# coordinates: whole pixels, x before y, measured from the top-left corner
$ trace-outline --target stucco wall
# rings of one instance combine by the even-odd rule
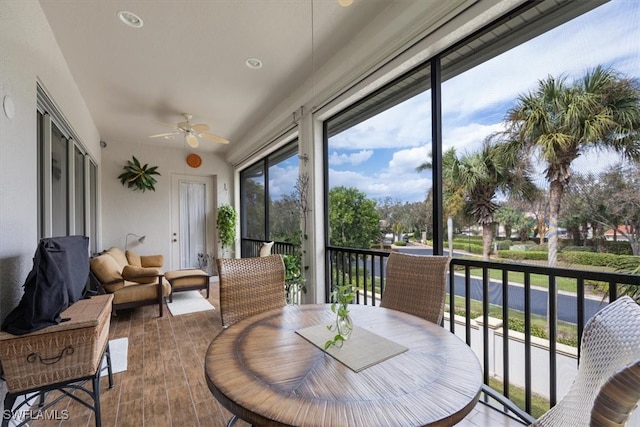
[[[202,164],[197,170],[186,165],[186,156],[193,151],[181,147],[175,148],[160,140],[155,140],[151,143],[107,141],[107,147],[102,150],[101,187],[102,193],[102,231],[101,248],[106,249],[112,246],[123,248],[127,233],[133,233],[146,236],[144,244],[137,246],[135,250],[141,254],[163,254],[165,258],[165,270],[171,267],[172,213],[171,174],[184,174],[196,176],[215,176],[217,185],[215,198],[219,204],[232,203],[232,170],[223,158],[212,153],[196,151],[202,158]],[[123,171],[123,167],[133,154],[143,164],[147,163],[151,166],[157,166],[161,175],[157,177],[156,191],[147,191],[133,190],[123,186],[117,178]]]

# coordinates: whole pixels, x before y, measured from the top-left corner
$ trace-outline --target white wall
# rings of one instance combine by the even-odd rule
[[[232,203],[233,187],[233,172],[224,159],[212,153],[198,151],[203,163],[197,170],[186,165],[186,157],[191,151],[181,148],[175,148],[161,142],[144,144],[127,142],[107,141],[107,147],[102,150],[101,180],[102,216],[102,230],[101,249],[107,249],[112,246],[124,248],[127,232],[146,236],[144,243],[136,246],[135,251],[141,254],[162,254],[165,258],[164,270],[170,269],[171,261],[171,202],[171,174],[183,174],[199,176],[216,175],[217,189],[217,201],[219,205]],[[147,163],[151,166],[157,166],[161,175],[157,177],[156,191],[146,191],[134,190],[122,185],[117,177],[124,171],[123,166],[134,156],[143,164]]]
[[[32,265],[32,259],[38,242],[37,229],[36,90],[36,82],[40,81],[54,100],[89,151],[100,161],[98,132],[56,42],[38,2],[34,0],[0,0],[0,100],[9,95],[15,104],[15,117],[10,120],[0,110],[0,321],[17,305],[22,293],[22,285]]]

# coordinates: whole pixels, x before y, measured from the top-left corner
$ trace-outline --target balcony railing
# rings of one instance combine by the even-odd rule
[[[258,257],[260,248],[264,240],[243,238],[241,240],[241,257]],[[271,253],[276,254],[293,254],[295,250],[295,246],[290,243],[275,241],[273,247],[272,245]]]
[[[533,381],[532,355],[535,350],[536,365],[540,365],[539,356],[545,354],[549,361],[541,361],[544,367],[548,366],[548,390],[544,393],[551,408],[558,400],[559,356],[566,360],[567,348],[574,349],[577,359],[585,322],[600,308],[618,297],[618,285],[640,286],[640,275],[544,267],[544,266],[452,258],[448,282],[448,325],[444,325],[463,339],[478,352],[483,366],[486,402],[492,397],[499,402],[498,409],[524,420],[532,413]],[[378,306],[385,285],[385,265],[389,252],[377,250],[363,250],[335,247],[327,247],[326,295],[330,295],[331,287],[337,284],[351,283],[359,289],[355,303]],[[524,389],[524,401],[519,409],[501,397],[510,398],[510,375],[516,370],[511,362],[518,359],[518,370],[523,369],[519,386]],[[544,340],[544,352],[540,352],[540,340],[533,337],[532,317],[537,315],[546,317],[547,340]],[[576,339],[568,345],[559,342],[558,322],[573,332]],[[489,387],[491,376],[499,378],[503,388],[497,392]],[[490,325],[495,322],[494,317],[498,317],[502,327],[499,340]],[[595,282],[599,283],[599,289],[604,289],[601,297],[588,288]],[[510,355],[514,348],[514,341],[518,341],[518,357]],[[522,332],[511,331],[510,326],[517,322]],[[564,382],[571,382],[572,378],[563,378]],[[558,285],[559,279],[563,284],[561,291]],[[536,376],[541,368],[536,366]],[[474,309],[479,315],[471,315]],[[522,353],[524,361],[519,360]]]

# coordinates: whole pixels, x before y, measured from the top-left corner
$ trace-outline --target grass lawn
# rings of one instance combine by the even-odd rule
[[[549,402],[546,398],[532,393],[531,402],[531,415],[537,419],[549,410],[550,405]],[[517,406],[524,410],[525,410],[525,390],[510,384],[509,389],[509,399],[513,401]],[[490,387],[503,394],[503,388],[504,386],[502,382],[490,377],[489,382]]]
[[[557,289],[568,292],[577,292],[577,280],[572,278],[558,277],[556,279]],[[557,266],[564,268],[578,268],[581,270],[591,270],[603,272],[616,272],[614,268],[589,266],[583,265],[570,265],[559,262]],[[548,283],[549,277],[545,275],[530,274],[531,285],[544,288],[548,288]],[[509,271],[509,282],[524,283],[524,273]],[[502,270],[489,270],[490,278],[496,280],[502,280]],[[482,277],[482,269],[476,268],[470,268],[470,275]],[[546,266],[546,261],[541,262],[531,261],[526,261],[527,264],[539,265]],[[508,263],[510,260],[499,259],[491,261]],[[477,257],[468,257],[471,259],[482,259]],[[584,291],[587,291],[586,286]]]
[[[557,342],[573,346],[577,346],[577,326],[571,323],[558,321],[557,326]],[[546,317],[531,314],[531,329],[532,335],[547,339],[546,333],[547,323]],[[523,331],[524,319],[524,312],[509,309],[508,313],[510,324],[510,329]],[[471,300],[471,318],[482,316],[482,302]],[[455,296],[455,312],[459,315],[464,315],[465,311],[465,301],[463,297]],[[502,307],[489,304],[489,316],[500,319],[502,319]],[[450,311],[447,306],[445,311]],[[449,301],[448,294],[446,301]]]

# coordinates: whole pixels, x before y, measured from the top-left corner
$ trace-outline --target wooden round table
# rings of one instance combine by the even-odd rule
[[[369,306],[351,305],[350,313],[355,325],[405,346],[408,350],[356,373],[295,332],[300,329],[320,324],[330,325],[336,318],[327,305],[302,305],[273,310],[242,320],[221,333],[211,343],[206,354],[205,375],[210,390],[220,403],[239,418],[258,426],[383,426],[454,425],[470,412],[478,400],[482,384],[482,371],[476,355],[464,342],[444,328],[422,319],[399,311]]]

